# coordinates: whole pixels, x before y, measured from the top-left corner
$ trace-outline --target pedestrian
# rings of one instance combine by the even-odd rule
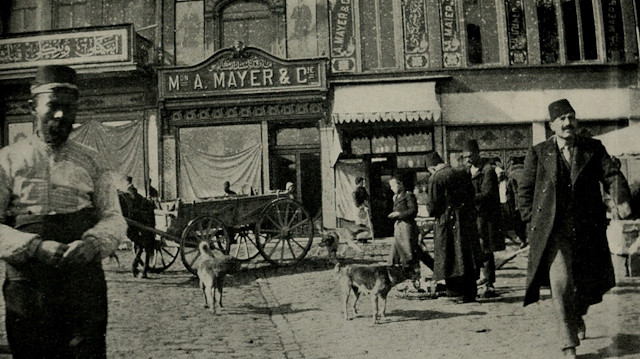
[[[230,183],[229,181],[225,181],[223,185],[225,195],[227,196],[238,195],[234,191],[230,189]]]
[[[414,253],[418,245],[418,240],[419,230],[414,219],[417,215],[417,202],[412,190],[413,185],[407,173],[393,177],[389,182],[390,187],[393,193],[393,210],[387,217],[394,220],[394,241],[392,245],[389,260],[389,265],[400,265],[406,268],[415,268]]]
[[[624,177],[609,156],[600,141],[577,135],[578,123],[575,112],[568,100],[563,99],[551,103],[548,107],[550,118],[549,126],[555,134],[547,140],[531,148],[526,155],[523,174],[518,189],[518,200],[522,219],[528,224],[528,238],[530,249],[528,260],[526,292],[524,302],[525,306],[538,301],[540,285],[550,285],[552,304],[558,324],[563,355],[575,359],[577,347],[586,334],[584,318],[590,305],[601,302],[604,294],[616,284],[606,234],[607,224],[600,186],[606,191],[617,187],[617,193],[611,193],[621,218],[626,218],[631,214],[629,203],[629,188]]]
[[[369,195],[365,187],[365,181],[363,177],[359,176],[355,179],[356,188],[352,194],[356,208],[355,219],[355,225],[361,229],[362,229],[361,235],[357,235],[358,242],[367,243],[368,238],[372,238],[371,233],[372,228],[370,218]]]
[[[506,173],[506,198],[507,214],[506,221],[509,221],[512,229],[515,235],[520,242],[520,248],[523,248],[527,246],[527,237],[526,224],[521,220],[518,204],[516,199],[518,191],[519,184],[524,168],[523,163],[511,165]]]
[[[150,177],[148,180],[149,194],[149,198],[153,199],[151,200],[156,200],[159,198],[159,194],[157,189],[152,186],[152,180]]]
[[[101,260],[111,254],[126,237],[126,223],[121,213],[115,186],[105,167],[100,164],[95,150],[68,139],[75,121],[79,93],[76,83],[76,72],[69,67],[48,65],[38,68],[31,91],[32,111],[35,117],[35,134],[0,151],[0,258],[6,262],[5,282],[3,288],[6,310],[5,322],[8,342],[14,358],[106,358],[107,299],[106,286]]]
[[[476,221],[476,209],[474,205],[475,193],[469,176],[466,170],[462,168],[454,168],[445,164],[437,152],[433,151],[426,155],[426,165],[431,175],[429,179],[427,206],[430,215],[435,218],[434,239],[434,281],[445,280],[448,293],[452,296],[463,296],[459,303],[475,302],[477,293],[476,281],[479,273],[480,246],[478,239]]]
[[[295,200],[295,184],[292,182],[287,182],[285,186],[285,193],[287,193],[289,198],[290,199]]]
[[[126,189],[129,194],[131,197],[135,197],[138,195],[138,191],[136,187],[135,187],[133,183],[133,179],[131,176],[127,176],[126,179],[127,183],[127,187]]]
[[[496,276],[494,252],[504,250],[506,246],[504,237],[501,233],[500,228],[501,214],[498,178],[492,165],[487,161],[481,158],[478,144],[476,140],[469,140],[464,144],[462,157],[464,164],[468,169],[475,192],[475,204],[477,212],[477,224],[483,258],[482,277],[485,282],[482,297],[487,298],[493,298],[499,296],[494,287]]]

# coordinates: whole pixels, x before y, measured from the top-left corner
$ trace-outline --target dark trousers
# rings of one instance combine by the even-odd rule
[[[105,342],[107,323],[106,283],[102,269],[94,266],[86,268],[74,274],[67,272],[58,278],[49,277],[47,281],[39,280],[6,280],[3,289],[6,305],[6,328],[8,341],[14,358],[36,359],[41,358],[106,358],[106,346]]]
[[[467,275],[460,277],[452,277],[445,280],[447,291],[450,296],[457,296],[462,295],[464,300],[475,300],[477,293],[477,289],[475,277],[471,275]]]
[[[106,358],[107,299],[105,278],[100,262],[90,264],[59,267],[44,265],[33,260],[19,266],[7,264],[6,279],[3,288],[6,307],[6,323],[7,337],[14,359],[67,358]],[[69,243],[81,237],[82,233],[95,224],[96,219],[91,211],[80,211],[72,214],[49,216],[36,216],[25,218],[17,218],[15,227],[24,232],[37,233],[46,240],[53,240],[64,243]]]

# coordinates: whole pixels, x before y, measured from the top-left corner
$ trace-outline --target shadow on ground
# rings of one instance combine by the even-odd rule
[[[579,355],[579,359],[595,359],[616,358],[628,356],[631,357],[637,357],[640,353],[640,335],[621,333],[612,338],[612,343],[606,348],[599,349],[597,353],[591,354]]]
[[[385,324],[412,321],[420,321],[442,319],[464,316],[475,316],[486,315],[486,312],[474,311],[463,313],[456,313],[425,310],[400,310],[396,309],[391,311],[387,315],[387,320],[381,324]]]

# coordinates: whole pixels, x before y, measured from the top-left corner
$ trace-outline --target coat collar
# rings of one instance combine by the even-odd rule
[[[407,191],[403,191],[405,192],[400,193],[395,197],[394,204],[395,204],[403,200],[407,195]]]
[[[571,181],[573,185],[575,182],[593,154],[593,150],[586,140],[580,136],[577,136],[574,143],[574,150],[571,167]],[[551,177],[555,183],[557,176],[558,157],[557,155],[559,151],[554,137],[553,136],[543,143],[542,152],[540,152],[544,155],[543,164],[548,171],[550,171]]]

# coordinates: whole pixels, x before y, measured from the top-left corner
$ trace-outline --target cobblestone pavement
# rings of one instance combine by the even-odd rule
[[[109,358],[318,358],[552,358],[558,356],[559,348],[548,292],[543,290],[543,300],[538,304],[522,308],[527,254],[520,255],[497,272],[499,299],[480,299],[480,303],[456,304],[448,298],[428,299],[417,293],[402,293],[395,289],[389,295],[386,320],[377,326],[372,323],[371,302],[367,296],[361,298],[358,316],[349,322],[343,319],[333,265],[324,259],[322,252],[318,258],[312,255],[296,267],[273,268],[256,259],[246,266],[241,273],[229,278],[224,294],[225,311],[214,316],[202,307],[203,300],[195,279],[185,271],[179,260],[163,274],[153,274],[149,280],[134,279],[127,269],[131,259],[130,251],[119,251],[122,267],[105,261],[110,300],[109,309],[110,313],[107,340]],[[610,358],[640,358],[640,277],[625,279],[607,295],[602,303],[591,308],[586,320],[588,338],[578,349],[579,359]],[[383,262],[388,249],[389,241],[376,241],[376,245],[366,244],[366,253],[354,257],[354,253],[346,252],[347,262]],[[6,353],[6,337],[3,324],[0,333],[0,358],[11,358]],[[512,247],[496,256],[501,259],[516,248]],[[4,303],[0,301],[0,315],[4,315]]]

